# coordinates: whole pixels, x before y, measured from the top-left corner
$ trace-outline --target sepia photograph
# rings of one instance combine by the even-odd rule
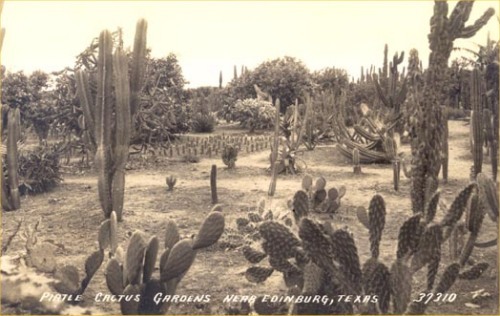
[[[100,0],[40,1],[0,0],[1,140],[0,315],[499,315],[498,191],[500,2],[496,0],[346,1],[252,1]]]

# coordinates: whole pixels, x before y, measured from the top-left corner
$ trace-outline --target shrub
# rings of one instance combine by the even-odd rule
[[[62,180],[59,169],[59,152],[47,147],[40,147],[33,151],[22,154],[19,158],[19,173],[20,181],[19,190],[21,194],[37,194],[47,192],[54,188]]]
[[[192,117],[191,124],[192,131],[198,133],[212,133],[214,130],[216,123],[216,119],[214,115],[206,113],[197,113]]]
[[[238,100],[234,107],[233,120],[238,121],[243,128],[248,128],[250,133],[252,133],[257,129],[268,129],[273,127],[274,123],[275,109],[270,102],[254,99],[247,99],[243,100]]]

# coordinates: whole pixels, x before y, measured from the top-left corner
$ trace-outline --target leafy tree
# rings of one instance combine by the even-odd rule
[[[168,96],[172,99],[171,101],[175,103],[180,103],[184,102],[186,98],[183,89],[185,84],[188,83],[185,79],[182,73],[182,69],[179,64],[176,55],[171,53],[165,58],[147,58],[146,75],[146,80],[144,90],[146,94],[153,94],[157,89],[165,91]]]
[[[321,91],[333,91],[339,89],[344,89],[348,88],[349,84],[349,77],[347,72],[343,69],[332,67],[334,68],[326,68],[319,71],[315,71],[312,75],[312,80],[315,84],[315,88]]]
[[[248,71],[232,81],[230,85],[240,100],[249,97],[255,98],[254,83],[264,91],[271,95],[273,102],[278,98],[280,99],[283,113],[289,105],[294,104],[296,99],[300,101],[303,94],[312,91],[313,84],[310,72],[306,66],[301,61],[289,56],[285,57],[263,62],[257,68],[252,71]]]

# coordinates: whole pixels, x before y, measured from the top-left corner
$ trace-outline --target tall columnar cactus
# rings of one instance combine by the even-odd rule
[[[395,116],[399,115],[401,105],[405,102],[407,91],[406,78],[399,73],[398,66],[403,62],[404,56],[404,51],[399,54],[395,53],[392,62],[387,67],[387,45],[385,45],[384,54],[384,67],[380,74],[380,79],[374,76],[373,80],[379,98],[386,107],[393,110]],[[400,127],[395,130],[401,134],[403,125],[399,123]]]
[[[280,141],[279,137],[280,123],[280,100],[276,98],[275,105],[275,118],[274,125],[275,129],[273,137],[273,145],[271,149],[271,180],[270,185],[268,191],[268,196],[273,197],[276,189],[276,185],[278,172],[278,157]]]
[[[429,176],[437,178],[441,167],[441,158],[443,142],[443,117],[440,105],[444,104],[445,94],[445,73],[450,55],[453,49],[453,44],[456,39],[463,38],[470,38],[485,25],[494,14],[494,10],[490,7],[473,25],[465,26],[469,18],[474,1],[459,1],[448,17],[448,3],[444,1],[435,1],[433,15],[431,19],[431,31],[429,35],[429,40],[431,52],[429,56],[429,67],[425,74],[423,91],[420,100],[417,104],[420,109],[419,114],[413,128],[416,132],[416,140],[417,148],[413,157],[412,186],[412,208],[415,213],[422,212],[424,207],[425,181]]]
[[[20,110],[17,108],[11,108],[8,110],[7,129],[7,146],[6,161],[8,177],[8,190],[6,189],[5,184],[3,170],[2,171],[2,207],[7,211],[19,209],[21,205],[20,201],[18,167],[18,148],[17,143],[20,137],[21,129],[20,120]]]
[[[488,108],[491,114],[491,118],[485,120],[486,129],[490,130],[489,126],[491,126],[492,131],[489,142],[490,144],[490,151],[491,163],[493,178],[496,182],[497,181],[499,148],[499,135],[500,131],[499,122],[499,66],[497,62],[493,62],[487,65],[485,72],[486,92],[486,96]]]
[[[212,165],[210,175],[210,180],[211,196],[212,204],[216,204],[218,203],[217,184],[217,167],[216,165]]]
[[[484,140],[483,129],[483,93],[481,75],[479,69],[475,68],[471,73],[471,80],[470,82],[471,90],[470,94],[471,98],[471,105],[472,111],[471,115],[473,148],[472,149],[474,164],[473,166],[474,170],[474,177],[482,171],[483,155],[483,144]]]
[[[76,71],[77,90],[91,142],[95,144],[95,163],[98,174],[98,190],[101,206],[107,219],[113,210],[117,213],[118,222],[122,220],[125,178],[125,167],[128,157],[128,148],[131,135],[133,118],[138,106],[140,89],[142,90],[146,41],[147,22],[141,19],[137,24],[132,62],[129,70],[127,54],[118,46],[113,53],[113,43],[111,33],[106,30],[101,33],[99,39],[99,53],[97,67],[97,93],[94,99],[90,85],[90,75],[82,70]]]

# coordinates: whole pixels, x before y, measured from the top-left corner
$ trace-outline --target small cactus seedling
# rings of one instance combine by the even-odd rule
[[[171,175],[167,177],[166,178],[166,183],[168,188],[167,189],[168,191],[172,191],[174,188],[176,184],[177,180],[178,179]]]

